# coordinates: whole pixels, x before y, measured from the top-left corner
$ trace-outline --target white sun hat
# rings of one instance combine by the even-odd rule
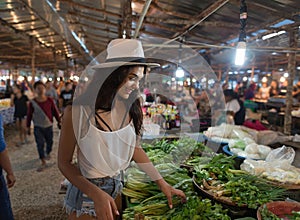
[[[161,65],[157,63],[148,63],[145,57],[141,41],[134,39],[114,39],[108,44],[107,49],[107,56],[105,62],[100,64],[95,65],[92,67],[93,69],[114,67],[126,65],[143,65],[153,67],[157,67]]]

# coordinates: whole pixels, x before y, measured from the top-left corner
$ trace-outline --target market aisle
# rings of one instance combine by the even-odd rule
[[[37,172],[36,169],[40,164],[33,134],[29,135],[29,144],[16,147],[14,143],[18,141],[18,134],[15,130],[14,126],[5,126],[5,135],[10,157],[17,181],[14,187],[10,189],[10,194],[14,215],[16,220],[29,220],[36,219],[40,220],[45,219],[54,219],[58,220],[63,219],[67,219],[62,208],[63,195],[59,194],[60,182],[64,179],[57,167],[57,155],[59,131],[54,125],[54,140],[53,151],[49,162],[52,166],[41,172]]]

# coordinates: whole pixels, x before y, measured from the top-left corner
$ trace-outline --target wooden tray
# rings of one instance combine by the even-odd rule
[[[246,204],[241,206],[239,206],[229,198],[227,197],[221,196],[217,196],[212,192],[208,190],[206,190],[202,184],[200,186],[196,181],[194,175],[193,177],[193,183],[196,188],[197,192],[201,195],[210,199],[214,200],[223,204],[224,204],[235,207],[247,207],[247,205]]]
[[[246,216],[251,217],[256,217],[256,213],[257,209],[255,209],[247,208],[249,207],[245,204],[241,206],[239,206],[229,198],[227,197],[221,196],[217,196],[213,193],[205,189],[204,189],[203,185],[199,185],[196,181],[194,175],[193,177],[193,182],[195,189],[199,195],[205,198],[209,198],[210,199],[214,202],[221,204],[224,207],[222,208],[228,209],[228,215],[233,219]]]

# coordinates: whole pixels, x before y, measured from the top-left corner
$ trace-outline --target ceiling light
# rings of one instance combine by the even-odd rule
[[[237,44],[235,60],[235,65],[239,65],[240,66],[244,64],[246,51],[246,33],[245,29],[247,18],[247,6],[245,0],[241,0],[240,3],[240,23],[241,27],[240,29],[239,40]]]
[[[286,78],[282,76],[280,79],[281,84],[282,83],[285,82]]]
[[[176,69],[176,73],[175,73],[177,78],[181,78],[184,77],[184,69],[183,71],[182,67],[178,66],[177,71]]]
[[[262,40],[264,40],[277,36],[281,35],[287,32],[285,31],[280,31],[278,32],[277,32],[265,35],[262,37]]]
[[[246,42],[238,42],[236,50],[235,65],[239,65],[239,66],[243,65],[245,60],[246,46]]]

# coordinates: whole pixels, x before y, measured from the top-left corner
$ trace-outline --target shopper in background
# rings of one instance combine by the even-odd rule
[[[30,100],[34,98],[34,94],[32,90],[32,86],[28,80],[26,76],[24,76],[24,80],[22,81],[20,85],[21,85],[21,89],[25,92],[24,93],[28,98]]]
[[[270,83],[269,97],[277,96],[279,93],[279,86],[277,81],[276,80],[272,80],[271,85]]]
[[[293,98],[295,98],[299,103],[300,101],[300,82],[299,80],[295,86],[294,86],[292,94]]]
[[[58,95],[56,90],[53,86],[53,85],[52,81],[48,80],[45,85],[46,87],[46,96],[52,98],[58,106]]]
[[[29,101],[28,97],[25,95],[23,90],[20,85],[14,85],[13,88],[13,93],[11,96],[11,106],[15,108],[14,114],[14,118],[16,125],[17,128],[19,132],[19,137],[20,139],[17,145],[20,146],[20,145],[28,143],[27,136],[26,120],[27,112],[27,108]]]
[[[234,90],[234,92],[238,94],[239,96],[239,98],[243,98],[244,97],[245,87],[243,82],[242,81],[238,81],[236,86]]]
[[[244,96],[245,100],[250,100],[254,99],[255,95],[256,85],[253,81],[249,86],[248,89],[246,89]]]
[[[68,219],[99,219],[114,220],[118,215],[120,219],[121,208],[119,202],[122,186],[121,172],[127,168],[132,160],[152,178],[167,197],[170,208],[172,208],[172,196],[177,195],[185,199],[185,195],[182,191],[175,189],[164,180],[153,165],[142,148],[140,143],[142,132],[143,115],[140,102],[139,85],[140,81],[145,75],[147,66],[156,65],[145,61],[141,42],[134,39],[115,39],[107,46],[108,58],[106,62],[94,66],[95,74],[86,91],[74,100],[72,106],[67,106],[64,112],[58,154],[58,166],[62,173],[70,182],[65,200],[65,206],[70,215]],[[77,145],[78,167],[72,163],[73,154]]]
[[[71,82],[67,82],[66,81],[64,90],[60,93],[59,100],[59,108],[62,113],[65,107],[66,107],[68,102],[72,101],[73,98],[73,94],[74,92],[72,88],[73,88],[73,86]]]
[[[40,80],[34,84],[34,89],[37,97],[33,99],[29,104],[28,112],[27,117],[27,125],[28,129],[30,128],[31,120],[33,120],[34,126],[34,134],[40,161],[41,159],[41,166],[36,171],[43,171],[47,167],[46,160],[50,160],[50,154],[52,150],[53,140],[53,117],[57,119],[58,127],[60,127],[60,118],[58,110],[52,98],[45,96],[46,88],[44,84]],[[46,154],[45,152],[44,147],[46,142]]]
[[[12,95],[13,91],[11,84],[11,80],[9,79],[8,79],[6,81],[6,86],[4,96],[4,98],[11,98],[11,93]]]
[[[13,214],[10,201],[9,193],[7,188],[10,188],[15,185],[16,179],[13,172],[8,154],[4,137],[3,124],[2,116],[0,113],[0,219],[3,220],[13,220]],[[6,173],[6,182],[3,173],[3,168]]]
[[[286,96],[287,92],[288,81],[285,79],[282,83],[279,90],[279,95],[282,96]]]

